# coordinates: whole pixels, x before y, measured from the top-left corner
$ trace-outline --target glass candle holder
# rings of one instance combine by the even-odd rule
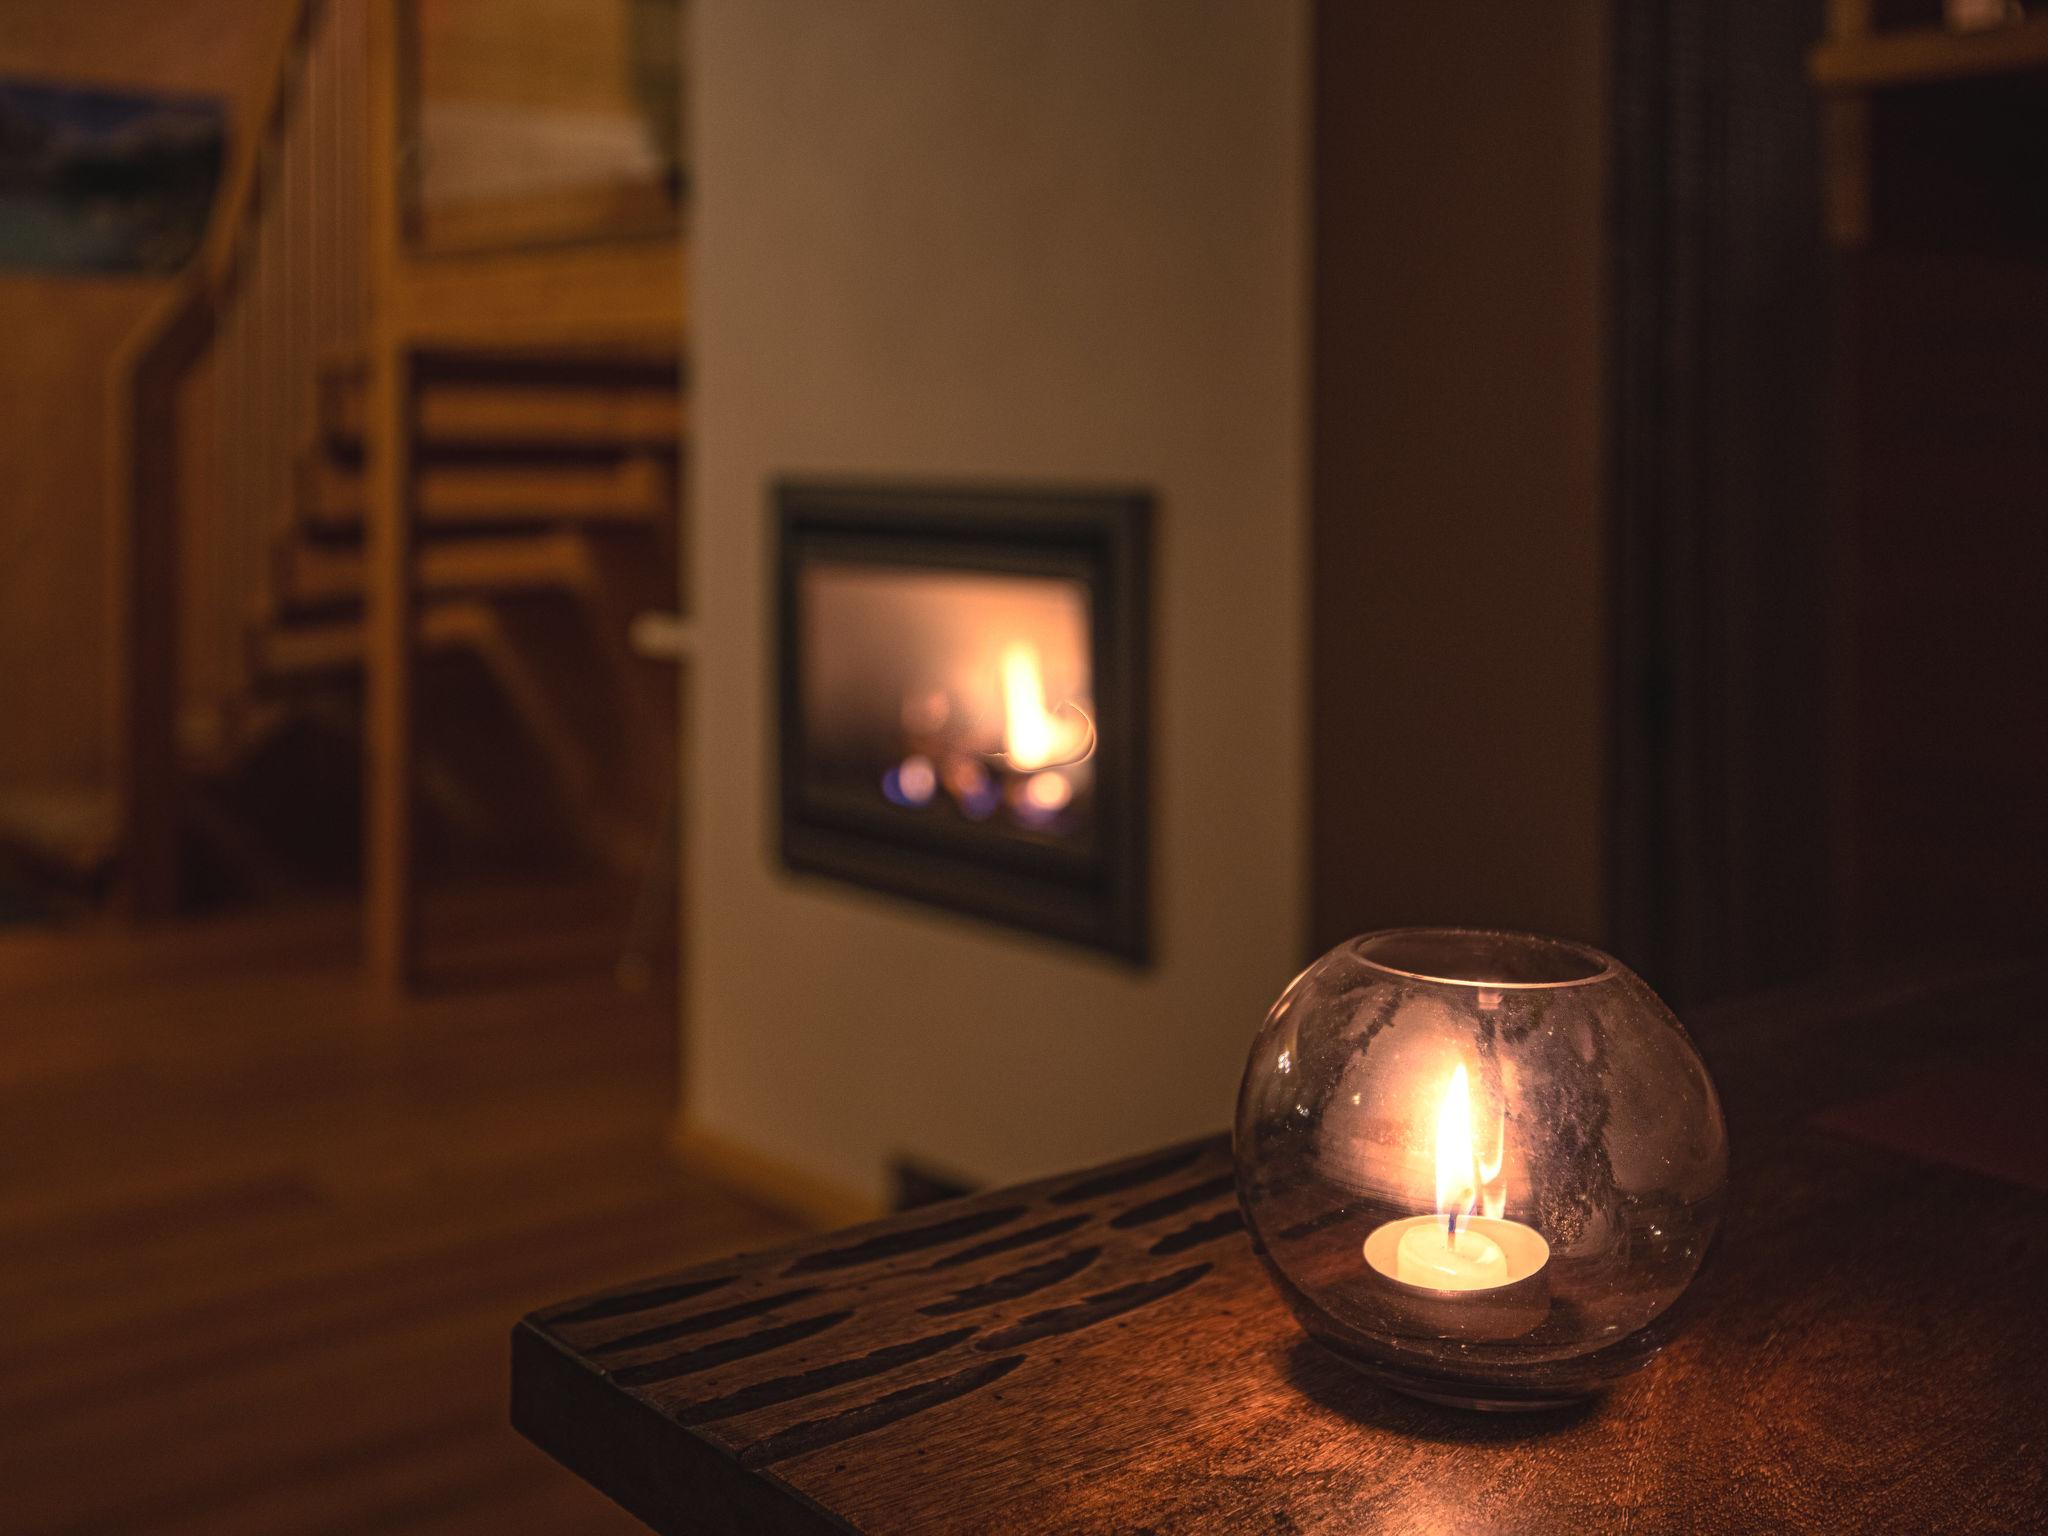
[[[1727,1168],[1725,1125],[1714,1086],[1683,1027],[1646,984],[1612,957],[1585,945],[1515,933],[1403,928],[1365,935],[1332,949],[1287,987],[1257,1034],[1242,1082],[1234,1129],[1235,1175],[1244,1216],[1272,1281],[1308,1335],[1390,1387],[1437,1402],[1481,1409],[1541,1409],[1587,1396],[1650,1359],[1667,1339],[1719,1221]]]

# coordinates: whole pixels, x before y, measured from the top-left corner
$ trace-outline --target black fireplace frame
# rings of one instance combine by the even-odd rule
[[[1139,964],[1149,961],[1149,606],[1152,497],[1134,489],[1033,488],[782,480],[770,492],[777,533],[776,594],[777,655],[771,715],[778,733],[774,816],[783,866],[1091,947]],[[939,824],[830,801],[807,792],[801,685],[803,670],[800,572],[807,561],[820,558],[882,566],[1081,579],[1091,590],[1091,685],[1101,749],[1095,759],[1093,851],[1005,845]]]

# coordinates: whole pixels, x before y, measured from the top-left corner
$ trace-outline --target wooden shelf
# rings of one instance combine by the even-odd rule
[[[2006,27],[1973,33],[1952,32],[1938,28],[1908,29],[1833,39],[1818,46],[1809,58],[1809,73],[1816,84],[1829,90],[1856,91],[2048,70],[2048,16]]]

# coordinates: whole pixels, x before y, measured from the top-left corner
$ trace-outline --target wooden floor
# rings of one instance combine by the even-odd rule
[[[660,1143],[673,1092],[674,1012],[663,999],[624,997],[600,967],[616,925],[464,918],[439,945],[451,983],[438,995],[382,1017],[358,990],[348,915],[326,909],[136,935],[0,931],[0,1532],[615,1533],[640,1527],[510,1432],[505,1395],[509,1328],[529,1307],[792,1234],[788,1222],[679,1174]]]

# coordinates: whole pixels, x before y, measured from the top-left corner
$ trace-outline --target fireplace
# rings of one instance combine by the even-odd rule
[[[788,868],[919,900],[1143,961],[1148,952],[1145,765],[1148,498],[1142,494],[805,484],[779,485],[780,850]]]

